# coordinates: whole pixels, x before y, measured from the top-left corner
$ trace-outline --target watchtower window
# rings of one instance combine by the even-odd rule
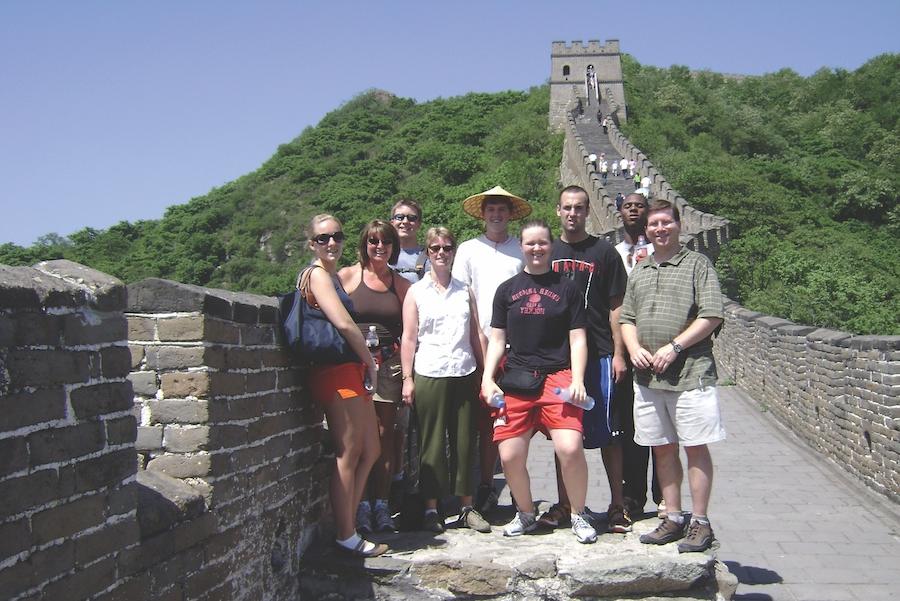
[[[570,69],[569,65],[564,65],[563,68],[563,76],[569,76],[570,74]]]

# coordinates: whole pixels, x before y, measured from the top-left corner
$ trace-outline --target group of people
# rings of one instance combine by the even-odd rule
[[[627,179],[633,179],[636,184],[636,189],[640,184],[641,178],[636,173],[636,161],[633,159],[629,160],[624,157],[617,159],[607,160],[604,153],[599,154],[601,155],[590,154],[589,159],[592,165],[593,171],[599,173],[603,183],[606,184],[610,173],[615,177],[621,176]]]
[[[723,319],[723,306],[715,271],[707,258],[681,246],[679,210],[665,201],[648,202],[643,194],[630,193],[619,208],[626,232],[616,247],[585,231],[591,202],[585,189],[572,185],[561,191],[556,206],[562,232],[555,240],[547,222],[529,219],[531,204],[499,186],[463,200],[463,211],[484,222],[484,234],[460,244],[446,226],[429,227],[420,246],[421,206],[408,199],[395,204],[389,221],[373,220],[363,228],[358,244],[359,263],[337,270],[345,238],[339,220],[328,214],[314,217],[308,233],[315,261],[309,283],[319,305],[359,358],[359,362],[316,366],[308,371],[309,391],[324,411],[336,453],[330,488],[338,548],[357,556],[372,557],[387,551],[386,545],[366,540],[367,532],[394,530],[387,493],[402,468],[403,439],[412,406],[417,420],[419,458],[418,485],[425,504],[421,527],[438,534],[446,527],[439,500],[455,494],[461,507],[455,525],[486,533],[492,531],[489,515],[498,500],[492,481],[498,455],[517,512],[501,529],[512,538],[542,527],[568,526],[581,544],[597,541],[596,521],[585,507],[589,470],[583,449],[600,449],[611,493],[605,523],[609,532],[628,533],[646,505],[650,447],[654,457],[653,497],[661,523],[640,542],[660,545],[679,540],[679,552],[701,551],[711,546],[713,535],[706,512],[712,480],[712,462],[706,445],[725,437],[718,410],[711,336]],[[559,499],[541,516],[536,514],[526,465],[531,438],[539,432],[554,443]],[[679,446],[685,447],[693,506],[689,519],[681,509]],[[373,326],[379,343],[371,352],[363,335]],[[512,220],[523,220],[518,239],[508,231]],[[477,456],[481,480],[476,484],[472,468]],[[642,235],[652,242],[652,248],[637,247]]]

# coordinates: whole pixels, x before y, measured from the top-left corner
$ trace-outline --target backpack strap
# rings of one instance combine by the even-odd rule
[[[416,261],[415,268],[415,272],[420,280],[424,277],[425,269],[425,264],[427,260],[427,253],[424,248],[419,254]]]

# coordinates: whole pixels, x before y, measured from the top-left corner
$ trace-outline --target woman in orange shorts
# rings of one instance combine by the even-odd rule
[[[587,468],[582,441],[582,409],[564,401],[557,392],[567,390],[573,401],[580,402],[585,399],[584,375],[587,359],[585,299],[575,282],[550,269],[551,233],[546,221],[528,221],[521,230],[521,245],[525,263],[524,271],[501,284],[494,297],[490,335],[482,381],[482,395],[487,400],[497,393],[504,393],[506,405],[494,425],[494,439],[497,443],[506,479],[517,507],[517,514],[503,529],[505,536],[518,536],[533,531],[537,526],[526,465],[530,441],[536,431],[546,432],[552,440],[571,503],[572,530],[579,542],[594,543],[598,535],[583,513],[587,487]],[[498,385],[495,375],[508,342],[509,349]],[[537,376],[544,377],[533,392],[525,392],[529,379]]]
[[[355,511],[363,493],[369,473],[380,452],[377,421],[370,394],[365,391],[364,378],[367,370],[372,384],[377,385],[377,368],[362,334],[351,316],[352,304],[341,286],[336,274],[337,262],[343,251],[344,236],[341,224],[334,216],[324,214],[313,217],[308,230],[309,246],[315,256],[310,274],[310,289],[323,313],[343,336],[361,361],[334,365],[321,365],[310,368],[307,382],[311,395],[323,408],[333,442],[336,460],[330,483],[330,499],[336,524],[338,548],[356,556],[371,557],[384,553],[388,547],[361,538],[355,529]]]

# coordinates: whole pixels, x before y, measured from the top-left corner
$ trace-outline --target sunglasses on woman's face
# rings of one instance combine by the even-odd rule
[[[336,243],[342,243],[345,239],[345,235],[341,230],[336,232],[319,234],[313,238],[316,244],[323,246],[327,245],[332,238]]]
[[[392,245],[392,241],[378,238],[374,237],[369,237],[368,242],[370,245],[377,246],[380,244],[387,246]]]
[[[454,252],[455,247],[452,245],[437,245],[435,244],[428,247],[432,253],[436,253],[442,250],[446,253]]]
[[[404,220],[410,221],[408,222],[413,223],[420,221],[418,215],[412,214],[394,214],[391,219],[397,222],[401,222]]]

